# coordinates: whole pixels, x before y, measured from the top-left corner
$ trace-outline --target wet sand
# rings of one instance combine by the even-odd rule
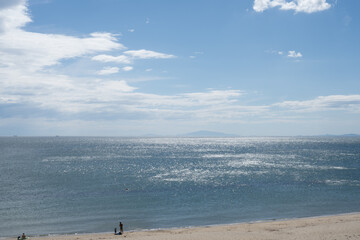
[[[335,240],[356,239],[360,239],[360,213],[330,216],[287,220],[263,222],[226,225],[219,225],[215,226],[172,229],[157,230],[133,232],[126,232],[120,236],[113,233],[101,233],[89,234],[67,235],[37,237],[30,237],[31,240],[117,240],[121,239],[136,240],[185,240],[189,239],[204,240],[232,240],[236,239],[240,240],[244,239],[259,240],[283,240],[296,239],[307,240],[330,239]],[[15,238],[6,238],[6,240],[13,239],[17,239]]]

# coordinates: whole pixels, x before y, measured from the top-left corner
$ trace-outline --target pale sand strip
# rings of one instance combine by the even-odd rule
[[[227,225],[222,225],[206,227],[200,227],[177,229],[159,230],[135,232],[126,232],[121,236],[108,233],[104,234],[65,235],[59,236],[37,237],[31,237],[30,240],[119,240],[123,239],[132,240],[186,240],[190,239],[205,240],[240,240],[244,239],[259,240],[290,240],[294,239],[309,240],[320,240],[327,239],[331,240],[360,239],[360,214],[348,214],[341,215],[321,217],[279,221],[264,222]]]

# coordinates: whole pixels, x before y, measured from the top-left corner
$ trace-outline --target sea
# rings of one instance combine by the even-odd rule
[[[112,232],[123,221],[125,231],[202,226],[281,219],[285,219],[360,212],[360,137],[239,137],[217,138],[188,138],[182,137],[164,138],[84,137],[0,137],[0,237],[16,237],[24,233],[31,236],[46,235]]]

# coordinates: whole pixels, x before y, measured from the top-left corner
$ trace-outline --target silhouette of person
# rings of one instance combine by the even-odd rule
[[[123,234],[123,225],[121,221],[119,224],[120,230],[119,234],[120,232],[120,235]]]

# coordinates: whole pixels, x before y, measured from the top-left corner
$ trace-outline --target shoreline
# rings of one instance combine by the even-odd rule
[[[66,234],[33,236],[29,235],[29,239],[34,240],[110,240],[124,238],[138,240],[150,240],[167,239],[171,240],[186,239],[197,239],[201,240],[216,239],[285,239],[337,239],[339,240],[353,238],[360,239],[360,212],[352,212],[343,214],[329,215],[300,218],[265,220],[239,223],[210,225],[206,226],[193,226],[178,228],[166,228],[137,230],[125,231],[124,235],[116,235],[112,232],[96,233]],[[16,239],[17,235],[13,237],[0,237],[1,240],[11,240]]]

